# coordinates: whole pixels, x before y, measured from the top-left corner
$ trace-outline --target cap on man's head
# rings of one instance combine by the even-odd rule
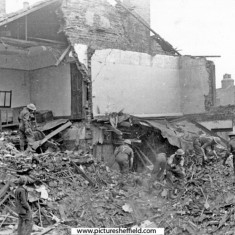
[[[28,104],[27,107],[29,109],[33,111],[36,111],[36,106],[35,105],[31,103],[32,104]]]
[[[125,139],[124,142],[126,144],[131,145],[131,141],[129,139]]]
[[[184,149],[179,149],[174,153],[177,155],[184,155],[186,153],[182,150]]]

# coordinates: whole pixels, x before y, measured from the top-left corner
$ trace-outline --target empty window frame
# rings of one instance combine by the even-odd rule
[[[12,96],[12,91],[0,91],[0,108],[11,108]]]

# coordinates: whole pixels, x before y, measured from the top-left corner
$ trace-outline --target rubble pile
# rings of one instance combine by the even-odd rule
[[[182,234],[234,234],[235,226],[234,217],[235,219],[235,190],[233,186],[234,179],[232,178],[233,172],[232,167],[222,165],[221,161],[212,164],[203,168],[199,168],[194,165],[187,169],[187,176],[184,187],[179,190],[180,192],[176,198],[166,202],[165,213],[162,215],[160,220],[154,220],[159,227],[164,227],[167,234],[173,234],[171,235]],[[161,190],[163,190],[159,195],[163,196],[167,198],[168,193],[164,194],[166,187],[161,186]]]
[[[148,181],[150,177],[150,171],[147,167],[143,173],[131,173],[127,176],[122,176],[117,172],[108,168],[103,162],[99,162],[91,155],[82,151],[49,152],[40,154],[23,152],[18,151],[6,136],[0,140],[0,173],[1,177],[0,194],[0,229],[7,231],[12,235],[17,223],[17,216],[14,201],[14,191],[16,187],[16,182],[20,175],[27,176],[28,182],[26,186],[29,193],[29,201],[33,212],[34,228],[35,234],[42,234],[46,231],[50,234],[69,234],[71,227],[131,227],[142,224],[151,224],[151,227],[165,227],[165,234],[173,235],[182,234],[233,234],[235,227],[235,195],[232,164],[229,158],[227,166],[223,166],[221,161],[212,163],[204,168],[198,167],[192,159],[186,156],[186,178],[182,186],[176,182],[173,188],[166,179],[161,182],[155,182],[155,190],[151,193],[148,188]],[[178,191],[177,196],[172,198],[170,194],[176,187]]]
[[[1,178],[0,201],[0,227],[14,229],[17,222],[17,215],[15,211],[14,198],[14,191],[17,187],[16,183],[19,176],[23,175],[27,177],[28,181],[27,185],[28,197],[33,213],[33,219],[37,229],[48,227],[55,224],[62,224],[68,227],[75,227],[79,226],[86,227],[113,227],[122,226],[136,223],[130,213],[122,209],[125,204],[125,200],[128,196],[138,186],[135,181],[137,176],[131,175],[127,178],[122,178],[118,172],[110,170],[104,163],[95,161],[92,156],[81,151],[50,152],[39,154],[34,153],[20,152],[12,144],[2,140],[0,150],[0,170]]]

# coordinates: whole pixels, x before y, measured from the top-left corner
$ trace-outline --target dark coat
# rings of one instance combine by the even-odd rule
[[[31,210],[31,209],[28,202],[28,193],[26,189],[24,187],[20,186],[16,189],[15,193],[16,207],[16,209],[18,214],[23,215],[24,215],[30,212]]]

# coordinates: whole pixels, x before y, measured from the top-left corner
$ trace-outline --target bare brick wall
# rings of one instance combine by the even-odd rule
[[[62,12],[64,19],[63,29],[71,44],[79,43],[88,45],[95,49],[100,49],[109,48],[133,51],[148,53],[151,53],[150,33],[148,29],[140,23],[129,13],[120,6],[119,5],[113,6],[105,0],[68,0],[63,2],[62,7]],[[142,14],[146,21],[149,21],[150,15],[149,0],[136,0],[137,7],[133,7],[134,1],[128,0],[132,7],[140,14]],[[165,54],[160,45],[157,46],[159,54]]]
[[[78,43],[85,44],[91,46],[96,49],[105,48],[117,48],[124,49],[130,47],[130,43],[125,36],[125,32],[122,23],[121,16],[114,7],[105,1],[97,0],[68,0],[66,5],[64,1],[62,8],[63,15],[65,22],[64,27],[64,31],[67,36],[69,41],[73,44]]]
[[[150,25],[150,0],[123,0],[123,3],[128,6],[132,9],[138,14]]]

